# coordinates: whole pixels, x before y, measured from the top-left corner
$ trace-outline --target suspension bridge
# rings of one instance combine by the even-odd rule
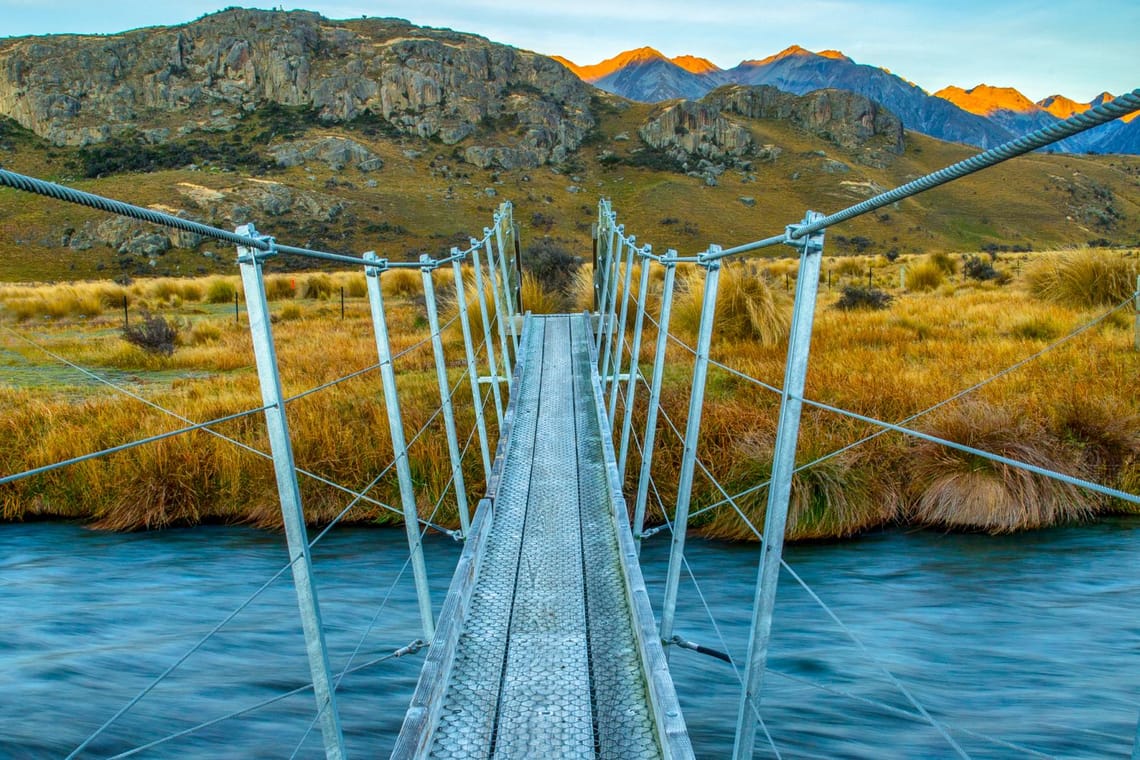
[[[595,230],[594,313],[540,316],[525,313],[520,302],[519,240],[511,203],[502,203],[482,237],[442,258],[397,263],[370,253],[352,256],[283,245],[248,224],[232,232],[0,170],[0,185],[196,234],[236,245],[263,405],[207,422],[188,420],[176,430],[0,478],[0,485],[196,430],[225,438],[213,428],[238,417],[264,414],[270,452],[252,451],[273,461],[290,559],[257,593],[225,618],[69,754],[81,757],[97,739],[286,571],[293,575],[315,698],[314,718],[327,758],[348,757],[338,710],[337,686],[349,667],[336,676],[330,665],[310,549],[361,502],[373,503],[403,516],[422,627],[414,641],[377,661],[428,651],[392,757],[692,757],[693,751],[668,665],[668,651],[684,648],[730,661],[741,685],[733,757],[751,758],[764,720],[761,699],[780,571],[803,583],[781,556],[793,474],[821,460],[795,467],[799,421],[805,404],[1133,503],[1140,496],[946,440],[896,424],[808,400],[804,393],[825,229],[1140,109],[1140,89],[1106,104],[830,215],[811,212],[776,236],[729,248],[711,246],[699,255],[658,254],[626,233],[609,201],[600,200]],[[287,408],[290,402],[347,378],[287,398],[282,390],[263,270],[265,260],[283,252],[363,269],[379,361],[355,374],[378,371],[393,449],[393,462],[361,490],[332,483],[295,465]],[[778,436],[768,488],[764,530],[748,525],[762,539],[748,653],[739,671],[726,653],[688,640],[678,628],[677,603],[695,475],[711,476],[698,454],[707,372],[717,366],[780,396]],[[774,245],[790,245],[800,253],[784,383],[777,389],[710,358],[722,261]],[[448,490],[426,517],[418,505],[408,450],[428,428],[406,435],[381,279],[400,268],[421,272],[428,331],[441,403],[433,416],[446,440],[451,476]],[[683,432],[663,415],[661,400],[677,267],[703,269],[704,287],[699,329],[692,355],[691,393]],[[422,539],[428,529],[450,533],[465,544],[438,615],[429,591]],[[315,539],[307,533],[298,477],[314,477],[345,492],[350,502]],[[661,529],[672,534],[664,601],[655,613],[638,562],[640,542]],[[666,505],[654,485],[654,454],[658,433],[671,430],[683,440],[676,501]],[[952,734],[887,668],[874,660],[920,720],[929,724],[954,755],[968,756]],[[472,510],[463,461],[477,439],[485,492]],[[441,325],[434,271],[453,270],[455,317]],[[442,333],[457,321],[463,336],[463,373],[450,373]],[[399,485],[400,505],[383,504],[368,494],[377,483],[393,476]],[[456,427],[455,402],[469,397],[474,423],[465,445]],[[449,532],[434,520],[447,493],[454,499],[461,529]],[[233,716],[222,716],[116,755],[131,756]],[[663,272],[658,313],[649,314],[649,281],[652,270]],[[635,450],[641,466],[629,502],[621,490]],[[648,322],[657,328],[652,362],[641,365]],[[666,524],[645,529],[652,491]],[[734,496],[717,484],[725,499],[700,511],[729,506],[747,521]],[[643,431],[633,430],[637,399],[645,393]],[[992,737],[981,737],[1005,747],[1035,752]]]

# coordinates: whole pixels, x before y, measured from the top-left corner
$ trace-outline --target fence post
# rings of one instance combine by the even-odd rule
[[[674,622],[678,589],[683,558],[705,388],[721,263],[716,260],[706,262],[699,258],[699,263],[707,269],[693,372],[692,386],[678,487],[677,502],[674,518],[672,541],[661,623],[661,640],[668,643],[671,639]],[[721,248],[715,245],[709,247],[708,254],[715,255]]]
[[[485,251],[487,256],[488,276],[491,284],[492,294],[496,315],[496,319],[500,341],[502,362],[509,392],[513,384],[513,374],[511,358],[507,336],[506,320],[509,318],[506,312],[505,304],[498,283],[490,229],[484,228]]]
[[[657,418],[659,412],[661,389],[669,337],[668,333],[675,281],[677,252],[669,249],[662,261],[665,270],[661,306],[658,322],[655,354],[642,451],[642,457],[635,508],[634,524],[632,530],[639,554],[644,524],[655,442]]]
[[[491,459],[486,426],[483,411],[482,395],[479,389],[476,357],[470,327],[462,268],[458,254],[458,249],[452,248],[453,270],[456,293],[456,302],[464,343],[468,375],[472,398],[472,402],[484,471],[484,484],[488,483],[491,471]]]
[[[345,757],[344,741],[323,631],[317,589],[312,573],[312,563],[286,413],[262,272],[261,258],[268,254],[251,247],[238,246],[237,253],[246,300],[251,335],[265,412],[265,416],[294,582],[301,618],[326,757],[339,759]],[[236,228],[237,234],[255,238],[259,237],[253,223]]]
[[[378,258],[373,252],[366,252],[362,257],[376,265],[365,267],[366,281],[379,360],[381,377],[405,524],[423,631],[423,639],[430,642],[434,637],[434,621],[419,529],[419,520],[392,360],[389,336],[380,281],[381,269],[387,262]]]
[[[741,695],[733,756],[734,760],[747,760],[752,757],[761,690],[769,643],[791,489],[804,388],[806,378],[824,238],[824,231],[805,236],[801,241],[800,272],[794,306],[766,513],[744,684]],[[808,211],[803,223],[810,224],[821,218],[822,214]]]
[[[638,307],[633,332],[633,338],[623,422],[619,450],[619,482],[624,483],[629,443],[631,432],[635,393],[640,374],[639,362],[645,313],[647,306],[648,285],[652,259],[645,255],[640,263],[642,268],[639,283]],[[646,245],[645,254],[651,253],[651,248]]]
[[[436,267],[432,258],[426,254],[420,256],[421,272],[425,296],[425,303],[440,395],[442,414],[452,472],[452,479],[456,499],[459,518],[464,536],[468,535],[470,524],[470,518],[466,495],[466,489],[462,469],[462,459],[457,437],[451,393],[451,389],[443,346],[432,274]]]
[[[486,348],[490,383],[495,404],[496,417],[498,426],[501,431],[503,419],[503,404],[499,384],[502,378],[498,373],[493,340],[492,335],[479,253],[480,241],[471,238],[471,250],[474,281],[483,326],[484,342]],[[505,335],[503,341],[505,348]]]
[[[1137,275],[1136,290],[1134,296],[1134,346],[1135,350],[1140,351],[1140,275]]]

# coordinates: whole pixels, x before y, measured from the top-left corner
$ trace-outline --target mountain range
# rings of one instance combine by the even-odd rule
[[[951,86],[932,94],[886,69],[858,63],[837,50],[814,52],[794,46],[761,60],[746,60],[731,69],[721,69],[704,58],[681,56],[670,59],[651,47],[641,47],[590,66],[579,66],[564,58],[554,57],[589,84],[631,100],[652,103],[679,98],[697,99],[725,84],[768,85],[799,95],[827,88],[852,91],[880,103],[900,117],[906,128],[945,140],[989,148],[1051,124],[1112,99],[1112,94],[1103,93],[1089,103],[1080,103],[1058,94],[1035,103],[1014,89],[981,84],[969,90]],[[1140,122],[1133,118],[1118,121],[1059,143],[1051,150],[1078,153],[1140,153]]]

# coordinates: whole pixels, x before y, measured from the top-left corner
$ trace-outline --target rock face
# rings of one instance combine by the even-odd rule
[[[283,143],[273,147],[270,152],[278,165],[284,167],[298,166],[310,161],[320,161],[336,171],[348,166],[352,166],[362,171],[373,171],[382,168],[384,162],[368,149],[352,140],[339,137],[325,137],[309,140]]]
[[[837,90],[822,90],[798,97],[772,87],[731,85],[716,89],[700,101],[677,101],[657,109],[637,132],[647,146],[666,153],[691,173],[704,177],[709,184],[715,184],[715,176],[728,165],[748,170],[753,161],[775,161],[782,151],[778,146],[756,145],[748,129],[730,116],[752,119],[777,119],[787,121],[852,153],[858,162],[883,167],[893,156],[903,153],[903,125],[895,115],[864,96]],[[833,162],[843,167],[842,171],[850,170],[845,164]]]
[[[750,118],[787,120],[808,132],[844,148],[886,152],[897,155],[903,152],[904,125],[895,114],[865,96],[842,90],[820,90],[801,96],[796,96],[769,86],[726,86],[713,91],[702,102],[712,107]]]
[[[466,34],[417,27],[399,19],[327,20],[314,13],[229,9],[183,26],[132,31],[117,35],[29,37],[0,40],[0,113],[57,144],[80,145],[103,141],[145,120],[150,140],[165,140],[171,133],[230,129],[243,115],[267,103],[313,107],[327,122],[346,121],[362,116],[380,117],[392,131],[453,144],[470,137],[478,146],[483,124],[512,128],[495,132],[494,159],[526,165],[565,158],[595,124],[589,110],[589,88],[561,65],[548,58]]]

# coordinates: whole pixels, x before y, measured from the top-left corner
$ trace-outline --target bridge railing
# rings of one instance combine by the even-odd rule
[[[175,430],[0,478],[0,485],[34,477],[67,466],[196,431],[213,434],[273,461],[290,562],[70,753],[75,758],[287,570],[292,572],[305,639],[317,709],[311,729],[319,723],[326,755],[332,759],[346,756],[335,687],[351,668],[351,660],[335,678],[330,665],[310,549],[363,501],[403,515],[421,622],[421,638],[389,656],[398,656],[417,651],[433,637],[435,627],[421,538],[431,528],[464,540],[471,530],[470,487],[464,479],[464,459],[476,439],[484,482],[491,476],[494,446],[485,412],[490,407],[495,431],[501,430],[518,346],[518,312],[521,296],[518,235],[510,202],[501,204],[480,238],[471,238],[468,247],[437,259],[424,255],[416,262],[393,261],[369,252],[354,256],[283,245],[248,223],[231,232],[175,216],[0,170],[0,185],[235,244],[262,400],[259,407],[199,423],[175,414],[186,425]],[[363,269],[378,362],[348,375],[287,398],[283,390],[265,281],[264,263],[281,252]],[[378,369],[393,451],[391,461],[362,489],[349,488],[297,467],[287,412],[289,403]],[[404,269],[420,271],[428,335],[399,353],[393,353],[383,287],[384,274]],[[420,429],[407,437],[396,380],[395,361],[430,344],[440,404]],[[421,514],[411,470],[409,450],[434,423],[443,426],[451,477],[428,515]],[[297,474],[312,477],[351,496],[349,503],[316,538],[309,540]],[[226,421],[263,412],[271,451],[266,453],[214,430]],[[459,322],[465,371],[450,372],[442,333]],[[465,387],[474,418],[472,428],[462,442],[455,423],[455,398]],[[393,507],[369,495],[378,484],[395,476],[401,505]],[[434,521],[449,492],[454,500],[460,526],[456,532]],[[219,722],[213,719],[124,753],[130,755]],[[450,269],[454,293],[439,293],[432,273]],[[446,297],[455,315],[441,325],[440,300]],[[115,388],[114,383],[73,364],[78,369]],[[253,707],[223,717],[245,714]],[[127,392],[154,407],[159,405]]]
[[[598,313],[597,349],[598,367],[619,459],[620,476],[625,479],[631,439],[638,442],[641,460],[630,525],[637,543],[660,529],[644,529],[650,492],[654,490],[672,542],[661,611],[660,636],[665,644],[702,649],[675,633],[677,594],[685,558],[686,527],[693,515],[729,506],[762,542],[748,651],[741,682],[734,758],[751,758],[757,725],[763,726],[759,705],[770,639],[777,584],[781,567],[802,583],[782,557],[793,475],[886,432],[897,432],[1130,503],[1140,504],[1140,496],[909,428],[914,420],[950,401],[945,400],[896,424],[805,398],[804,393],[826,228],[984,169],[1140,109],[1140,89],[1118,99],[928,175],[830,215],[809,211],[800,222],[788,225],[782,234],[726,249],[714,244],[695,256],[681,256],[671,249],[661,256],[626,232],[609,200],[600,200],[595,238],[594,292]],[[790,245],[800,253],[783,386],[776,388],[710,356],[722,262],[773,245]],[[780,396],[779,416],[770,478],[739,493],[731,495],[701,460],[699,444],[706,383],[710,368],[721,370]],[[804,404],[878,427],[878,432],[797,468],[795,461],[801,413]],[[670,331],[678,265],[703,269],[703,294],[696,343],[690,347]],[[679,343],[693,356],[688,408],[683,433],[661,408],[663,375],[670,343]],[[672,516],[654,483],[653,468],[659,428],[672,431],[682,446]],[[966,755],[946,730],[884,665],[879,667],[923,719],[935,728],[958,755]],[[737,501],[764,488],[768,489],[763,532],[751,524]],[[723,499],[694,513],[691,502],[698,467]],[[650,270],[655,267],[663,269],[658,317],[648,314]],[[646,320],[656,325],[656,346],[648,368],[640,366]],[[649,393],[644,407],[645,427],[640,436],[632,429],[639,385]],[[1112,311],[1140,303],[1139,291]],[[955,400],[987,384],[985,380],[952,396]],[[613,426],[619,406],[623,409],[620,427]]]

